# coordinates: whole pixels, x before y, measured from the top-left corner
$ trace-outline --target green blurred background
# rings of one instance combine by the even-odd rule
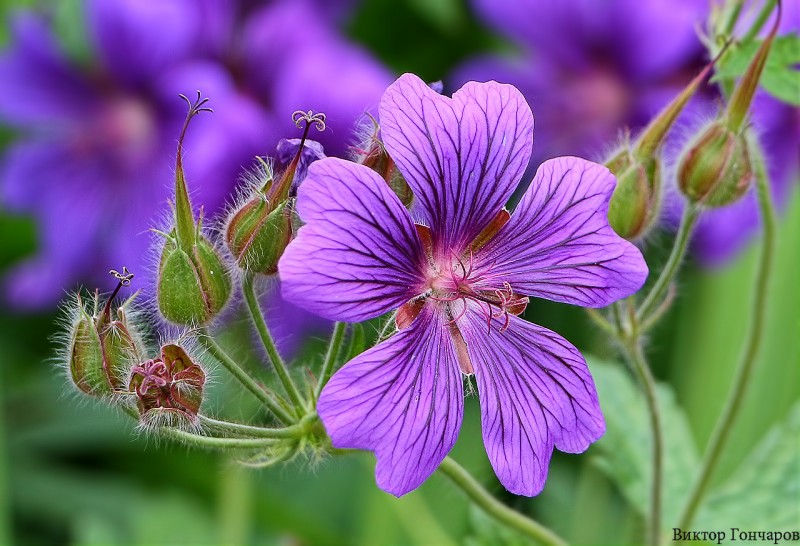
[[[239,467],[223,456],[196,451],[138,435],[130,419],[109,407],[73,396],[54,360],[55,311],[33,314],[1,309],[0,314],[0,544],[143,545],[167,544],[442,545],[500,543],[489,522],[470,510],[464,497],[439,474],[402,499],[395,499],[374,486],[372,455],[360,454],[319,462],[297,462],[285,467],[256,470]],[[753,245],[726,268],[707,272],[688,263],[679,283],[679,297],[674,308],[647,344],[657,378],[669,384],[687,413],[692,435],[698,446],[705,445],[730,383],[748,323],[758,245]],[[453,455],[505,502],[536,517],[576,544],[635,543],[643,523],[615,484],[599,469],[596,445],[583,456],[555,454],[545,493],[531,500],[507,495],[495,479],[483,450],[476,397],[470,397],[460,438]],[[783,418],[800,397],[800,195],[796,188],[780,220],[777,263],[771,284],[766,338],[744,406],[723,461],[718,481],[733,472],[770,427]],[[457,0],[367,0],[361,4],[347,31],[396,71],[413,70],[428,79],[437,79],[473,53],[505,46],[477,22],[466,6]],[[580,309],[535,300],[528,308],[527,318],[559,332],[585,352],[608,360],[615,356],[607,340],[592,327]],[[31,219],[0,212],[0,273],[35,250],[36,227]],[[247,416],[250,400],[240,395],[219,371],[209,406],[235,416]],[[654,237],[647,250],[653,264],[664,259],[670,239],[664,234]],[[248,332],[240,327],[227,340],[230,345],[251,343]],[[4,21],[9,10],[27,2],[3,1]],[[235,409],[219,407],[223,398],[241,403]],[[0,28],[0,40],[6,41],[6,28]]]

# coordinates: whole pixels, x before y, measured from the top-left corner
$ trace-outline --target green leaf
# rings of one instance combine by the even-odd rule
[[[594,445],[595,463],[619,488],[632,507],[644,516],[649,511],[652,464],[652,440],[648,410],[640,388],[622,363],[606,363],[590,357],[587,360],[596,384],[607,427],[606,434]],[[698,466],[699,458],[685,413],[679,406],[671,389],[665,385],[658,385],[657,394],[661,413],[664,442],[662,520],[666,529],[677,519],[683,502],[690,488]]]
[[[796,403],[785,421],[773,427],[764,437],[738,469],[723,483],[710,493],[700,512],[693,529],[717,529],[737,527],[743,530],[796,531],[800,526],[800,445],[798,441],[800,434],[800,403]]]
[[[774,40],[761,77],[760,85],[769,93],[780,100],[789,104],[800,106],[800,72],[797,67],[800,63],[800,35],[794,33],[778,37]],[[762,42],[761,40],[754,40],[745,44],[739,45],[724,57],[716,69],[715,81],[737,78],[743,75],[756,53]]]

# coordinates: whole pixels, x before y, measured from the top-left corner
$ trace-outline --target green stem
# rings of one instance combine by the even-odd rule
[[[292,380],[287,368],[275,345],[266,323],[254,289],[254,277],[251,273],[244,276],[242,284],[242,290],[252,319],[267,354],[279,378],[297,411],[298,415],[305,413],[306,405],[299,391]]]
[[[173,428],[161,427],[155,430],[160,436],[179,441],[192,446],[211,449],[255,449],[269,447],[275,445],[276,441],[273,439],[263,438],[225,438],[205,436]]]
[[[308,432],[311,420],[316,419],[316,413],[312,413],[304,418],[300,423],[284,428],[266,428],[219,420],[209,417],[203,415],[199,415],[200,423],[217,432],[238,436],[245,436],[261,438],[300,438]]]
[[[9,443],[6,437],[6,429],[4,393],[4,387],[7,383],[4,381],[0,381],[0,544],[12,544],[11,507],[10,501],[11,497],[11,490],[9,482],[9,474],[8,455]],[[4,379],[2,376],[6,373],[0,366],[0,379]]]
[[[343,322],[336,322],[332,333],[331,338],[320,375],[319,380],[314,392],[314,400],[318,399],[323,388],[330,377],[334,366],[339,355],[346,330],[347,325]]]
[[[687,529],[691,524],[705,493],[738,414],[742,406],[744,397],[762,341],[766,319],[766,306],[775,245],[776,217],[763,160],[757,156],[754,161],[757,184],[757,197],[763,225],[763,244],[757,272],[753,308],[750,318],[750,325],[742,356],[723,410],[714,428],[697,478],[688,497],[679,521],[679,528]]]
[[[615,337],[618,335],[618,331],[597,309],[591,308],[585,308],[587,314],[592,321],[599,327],[609,334]]]
[[[748,43],[754,39],[762,29],[774,10],[778,0],[766,0],[754,22],[742,40],[744,44]]]
[[[456,485],[474,502],[489,515],[498,521],[526,536],[531,538],[546,546],[566,546],[566,542],[552,531],[541,524],[505,505],[496,499],[468,472],[460,465],[450,457],[445,457],[438,469],[449,478]]]
[[[282,405],[278,402],[263,388],[225,352],[207,332],[201,331],[197,338],[200,343],[222,364],[226,367],[231,374],[235,377],[278,418],[286,424],[297,421],[286,411]]]
[[[633,336],[623,343],[627,357],[642,386],[648,411],[653,438],[652,453],[652,478],[650,494],[650,511],[648,533],[648,544],[655,546],[660,543],[663,470],[663,438],[660,411],[657,402],[656,383],[645,358],[638,335],[635,331]]]
[[[376,340],[376,344],[385,339],[390,330],[395,324],[396,317],[397,313],[393,312],[394,313],[389,314],[379,331],[378,336]]]
[[[673,248],[667,261],[658,278],[638,310],[637,314],[638,322],[646,322],[649,316],[660,303],[671,284],[687,251],[692,231],[700,213],[699,207],[691,204],[686,204]]]
[[[744,4],[744,0],[735,0],[731,8],[722,30],[723,37],[729,37],[733,32],[742,10]]]

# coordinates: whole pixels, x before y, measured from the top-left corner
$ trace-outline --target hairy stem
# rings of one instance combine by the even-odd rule
[[[269,447],[276,444],[276,440],[267,438],[225,438],[205,436],[173,428],[161,427],[155,430],[160,436],[178,441],[192,446],[210,449],[255,449]]]
[[[306,410],[305,402],[293,381],[283,360],[279,353],[268,328],[254,289],[254,277],[251,273],[244,277],[242,284],[242,289],[252,321],[255,326],[267,354],[283,386],[297,410],[298,415],[302,415]]]
[[[316,418],[316,412],[306,416],[297,424],[283,428],[267,428],[242,424],[219,420],[209,417],[203,415],[199,415],[201,424],[217,432],[230,434],[236,436],[242,436],[262,438],[299,438],[305,435]]]
[[[652,477],[650,493],[650,512],[648,524],[648,544],[655,546],[659,544],[661,529],[661,515],[663,472],[663,438],[660,411],[658,405],[656,391],[656,383],[648,365],[642,349],[641,342],[637,335],[624,342],[626,357],[641,383],[648,411],[653,442],[652,449]]]
[[[743,402],[744,397],[762,341],[765,324],[768,289],[775,247],[776,216],[770,193],[768,180],[762,158],[756,157],[754,162],[757,184],[758,203],[763,225],[763,241],[757,273],[753,307],[749,329],[741,359],[723,410],[714,428],[702,462],[700,470],[686,501],[679,522],[679,527],[684,530],[690,526],[699,507]]]
[[[343,322],[336,322],[333,330],[327,352],[325,356],[318,383],[314,392],[314,400],[318,399],[323,388],[330,377],[334,366],[339,355],[346,330],[347,325]]]
[[[288,413],[281,404],[277,401],[244,370],[227,354],[207,332],[201,331],[197,337],[199,342],[208,350],[211,355],[227,368],[230,373],[235,377],[279,419],[286,424],[292,423],[297,420]]]
[[[438,469],[444,474],[474,502],[489,515],[498,521],[522,534],[531,538],[546,546],[566,546],[566,542],[551,530],[532,519],[508,507],[496,499],[465,469],[450,457],[445,457]]]
[[[700,214],[700,210],[696,205],[686,204],[673,248],[667,261],[658,278],[638,310],[638,322],[647,322],[650,315],[660,304],[672,282],[686,253],[693,228]]]

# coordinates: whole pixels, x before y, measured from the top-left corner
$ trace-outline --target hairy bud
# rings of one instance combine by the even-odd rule
[[[729,130],[724,122],[718,120],[705,128],[683,154],[679,162],[677,173],[678,183],[682,192],[690,201],[712,207],[721,207],[735,202],[746,192],[754,176],[747,137]]]
[[[138,408],[144,425],[179,426],[183,424],[194,424],[202,402],[206,376],[202,368],[192,360],[182,347],[172,344],[162,345],[160,357],[143,362],[133,367],[130,375],[129,389],[136,394]]]
[[[279,260],[292,238],[292,210],[288,199],[296,192],[296,188],[305,176],[310,163],[325,156],[321,145],[306,138],[310,127],[314,124],[319,131],[325,128],[325,114],[299,111],[294,113],[293,118],[298,126],[305,121],[303,139],[282,140],[278,146],[279,160],[285,164],[287,155],[292,152],[292,158],[277,180],[273,180],[272,168],[263,161],[253,180],[247,181],[251,187],[249,196],[229,216],[224,229],[225,242],[228,249],[235,259],[237,266],[247,272],[268,275],[276,273]]]
[[[606,165],[617,178],[617,185],[610,203],[608,216],[611,227],[621,236],[629,240],[635,240],[644,236],[653,225],[657,218],[660,205],[661,187],[661,165],[658,156],[638,160],[634,153],[626,147],[607,161]]]
[[[179,325],[202,325],[217,316],[229,299],[231,292],[231,282],[221,256],[216,248],[202,233],[202,218],[196,223],[187,189],[182,163],[182,152],[183,142],[190,120],[201,111],[211,111],[203,106],[208,99],[201,100],[198,91],[198,100],[190,108],[179,140],[175,180],[174,227],[169,233],[161,233],[165,238],[158,269],[157,298],[159,310],[166,320]]]
[[[187,251],[180,247],[176,240],[168,239],[164,245],[158,271],[158,306],[164,318],[173,323],[181,325],[203,325],[219,314],[229,299],[231,292],[231,283],[227,270],[217,249],[204,236],[198,236],[192,247]]]
[[[144,352],[137,328],[129,318],[128,308],[131,300],[125,302],[112,313],[111,309],[113,300],[121,287],[128,284],[132,276],[125,271],[125,276],[121,279],[115,291],[107,300],[102,311],[98,313],[99,296],[95,296],[93,310],[91,314],[80,297],[76,297],[72,323],[68,341],[68,368],[71,380],[81,392],[94,396],[103,396],[123,392],[125,388],[125,382],[132,366],[143,358]]]

